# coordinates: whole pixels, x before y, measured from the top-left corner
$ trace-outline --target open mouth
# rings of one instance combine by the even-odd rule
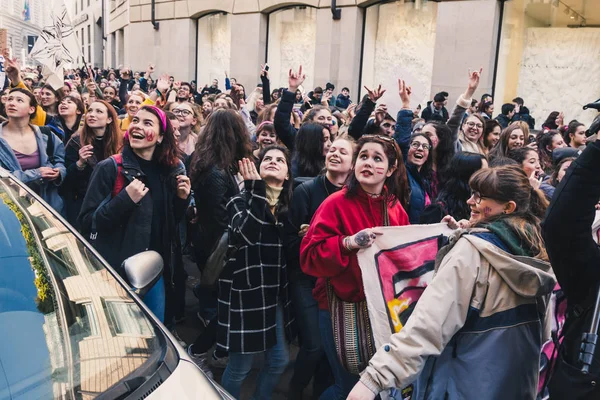
[[[413,157],[418,160],[420,160],[424,159],[424,154],[420,153],[414,153]]]
[[[130,136],[132,139],[143,140],[145,139],[145,135],[141,132],[137,131],[132,131],[131,133],[130,131]]]
[[[340,165],[341,163],[340,159],[334,158],[333,157],[329,159],[329,164],[334,165]]]
[[[360,172],[361,175],[365,177],[369,177],[374,175],[373,172],[366,170],[364,170]]]

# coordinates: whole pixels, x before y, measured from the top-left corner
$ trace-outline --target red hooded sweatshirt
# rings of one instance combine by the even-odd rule
[[[314,298],[318,301],[320,309],[328,309],[326,286],[326,277],[329,279],[336,295],[342,300],[349,302],[359,302],[365,299],[362,277],[356,254],[358,250],[348,251],[343,244],[344,237],[353,235],[364,229],[384,226],[383,209],[383,196],[374,198],[365,193],[359,186],[355,195],[347,197],[347,187],[329,196],[320,206],[312,219],[309,229],[302,241],[300,253],[300,264],[303,271],[308,275],[319,278],[313,292]],[[408,216],[399,201],[388,204],[389,226],[398,226],[409,225]]]

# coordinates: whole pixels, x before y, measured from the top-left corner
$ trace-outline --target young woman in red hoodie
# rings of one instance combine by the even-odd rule
[[[333,294],[345,302],[358,303],[365,300],[362,278],[356,254],[361,249],[372,245],[376,237],[383,232],[376,227],[409,225],[409,219],[405,210],[409,193],[406,170],[400,150],[393,139],[382,135],[365,135],[358,141],[354,155],[354,172],[351,176],[347,187],[329,196],[318,209],[302,242],[300,256],[301,269],[307,274],[318,278],[313,294],[319,305],[319,322],[323,345],[335,379],[335,384],[321,395],[321,399],[345,399],[360,376],[348,373],[338,359],[335,346],[326,290],[328,280],[333,290]]]

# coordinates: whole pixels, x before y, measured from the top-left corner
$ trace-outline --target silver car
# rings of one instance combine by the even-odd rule
[[[220,386],[206,376],[190,359],[184,350],[139,299],[156,282],[162,272],[162,260],[156,252],[145,252],[126,260],[123,266],[132,288],[114,271],[82,237],[36,195],[6,171],[0,168],[0,399],[233,399]]]

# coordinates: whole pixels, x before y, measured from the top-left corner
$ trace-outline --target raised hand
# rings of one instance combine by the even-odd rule
[[[244,180],[260,180],[262,179],[259,174],[254,163],[247,158],[243,158],[243,159],[239,161],[239,167],[240,173]]]
[[[5,57],[5,70],[8,77],[11,82],[15,86],[21,81],[20,74],[20,67],[17,59],[13,58]]]
[[[372,90],[364,86],[365,90],[367,90],[367,93],[370,100],[374,103],[376,103],[383,95],[386,91],[386,90],[381,88],[381,84],[378,84],[380,85],[376,88]]]
[[[481,67],[479,71],[472,71],[469,69],[468,73],[469,77],[467,90],[465,93],[465,97],[468,99],[472,98],[473,95],[477,89],[479,85],[481,76],[483,69]]]
[[[291,92],[295,92],[298,88],[304,81],[306,79],[306,75],[302,73],[304,72],[303,71],[301,64],[297,73],[295,72],[291,69],[289,70],[288,79],[288,90]]]
[[[168,74],[163,74],[158,78],[157,83],[157,88],[162,94],[166,94],[170,87],[169,77]]]
[[[134,178],[134,179],[125,189],[127,193],[131,199],[134,203],[139,203],[143,198],[150,190],[144,185],[144,183],[139,180]]]
[[[388,112],[387,107],[385,104],[379,104],[375,110],[375,122],[376,126],[380,126]]]
[[[412,89],[410,86],[406,86],[406,84],[404,80],[400,79],[398,79],[398,87],[400,99],[401,99],[403,108],[410,108],[410,97],[412,93]]]
[[[269,71],[265,69],[267,64],[261,64],[261,76],[265,76],[268,80],[269,78]]]
[[[173,84],[173,89],[174,89],[178,90],[181,86],[181,81],[174,81]]]

